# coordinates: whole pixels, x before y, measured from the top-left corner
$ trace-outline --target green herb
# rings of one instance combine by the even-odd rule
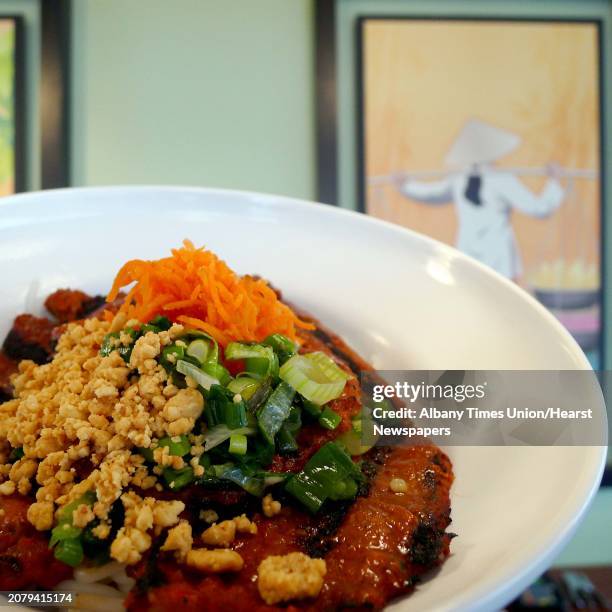
[[[227,385],[228,390],[235,394],[239,394],[246,401],[250,400],[260,386],[260,381],[245,375],[247,376],[240,376],[230,381]]]
[[[236,342],[230,342],[225,349],[225,358],[228,360],[245,360],[245,368],[247,372],[263,377],[268,376],[276,377],[278,373],[279,365],[278,358],[272,347],[259,344],[248,344]]]
[[[328,442],[313,455],[302,471],[290,478],[285,485],[285,490],[295,497],[310,511],[316,513],[327,499],[337,500],[354,498],[358,483],[363,481],[363,476],[359,468],[342,448],[334,442]]]
[[[258,497],[262,496],[264,489],[264,478],[257,474],[254,470],[250,469],[246,466],[234,466],[221,472],[219,476],[222,480],[228,480],[238,485],[252,495]]]
[[[296,353],[297,347],[289,338],[281,334],[272,334],[265,339],[262,344],[269,346],[274,350],[278,357],[280,364],[283,364]]]
[[[220,381],[204,372],[196,366],[182,359],[177,361],[176,366],[176,370],[180,373],[186,376],[190,376],[195,382],[205,390],[209,390],[214,385],[218,385]]]
[[[257,419],[260,432],[269,444],[274,444],[274,440],[284,421],[288,418],[292,402],[295,395],[295,390],[287,383],[281,382],[271,394],[266,402],[260,409],[257,414]]]
[[[185,354],[185,348],[182,346],[173,344],[168,346],[167,346],[162,350],[161,359],[161,364],[167,369],[171,369],[175,368],[178,361],[184,358]]]
[[[318,421],[320,425],[326,429],[333,430],[341,423],[342,417],[337,413],[329,407],[325,407],[322,412],[320,416]]]
[[[19,460],[24,457],[24,451],[22,447],[17,447],[12,449],[9,455],[9,463],[13,463]]]
[[[191,445],[186,435],[178,436],[178,441],[175,441],[177,437],[166,436],[158,440],[158,447],[168,447],[170,455],[179,456],[181,457],[189,453]]]
[[[279,375],[281,379],[289,384],[306,399],[316,404],[321,405],[339,397],[343,392],[346,382],[351,377],[339,367],[332,359],[322,352],[315,352],[302,355],[294,355],[280,368]]]
[[[55,549],[54,554],[55,558],[64,563],[73,567],[80,565],[84,557],[83,548],[80,538],[74,538],[70,539],[66,539],[59,542]]]
[[[229,453],[237,455],[245,455],[247,451],[247,439],[246,435],[242,434],[232,434],[229,440]]]
[[[161,474],[168,487],[173,491],[177,491],[183,488],[189,484],[194,480],[194,475],[192,467],[185,467],[178,470],[166,467]]]

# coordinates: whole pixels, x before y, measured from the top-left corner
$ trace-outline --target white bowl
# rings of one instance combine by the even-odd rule
[[[159,258],[187,237],[214,250],[239,272],[259,273],[283,290],[285,296],[314,314],[338,333],[378,368],[394,369],[588,369],[588,362],[570,334],[540,305],[519,288],[454,249],[407,230],[356,213],[282,197],[241,192],[191,188],[149,187],[121,187],[49,191],[7,198],[0,201],[0,267],[1,273],[0,336],[4,337],[15,314],[25,311],[42,311],[42,299],[55,288],[72,287],[95,292],[106,292],[118,267],[129,258]],[[549,565],[575,531],[598,486],[605,461],[604,447],[458,447],[448,449],[457,476],[452,491],[452,530],[459,535],[452,543],[452,555],[434,578],[419,586],[414,594],[393,604],[392,610],[454,609],[459,610],[490,610],[505,605]]]

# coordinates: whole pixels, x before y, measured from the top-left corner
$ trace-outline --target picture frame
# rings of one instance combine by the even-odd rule
[[[601,280],[601,294],[600,301],[602,325],[599,341],[601,360],[599,367],[603,369],[609,366],[610,355],[605,354],[605,347],[612,339],[605,317],[608,307],[606,291],[606,260],[610,261],[612,253],[604,239],[610,220],[606,214],[607,193],[605,147],[611,141],[603,100],[607,91],[607,75],[604,71],[609,62],[610,50],[605,47],[611,27],[608,17],[599,15],[592,5],[585,5],[586,16],[559,14],[558,7],[546,7],[540,2],[526,15],[516,13],[506,14],[498,8],[485,15],[471,7],[456,14],[449,14],[444,2],[432,2],[427,13],[421,8],[415,10],[411,3],[386,2],[382,11],[380,4],[355,0],[353,10],[348,10],[349,2],[327,2],[323,0],[316,3],[317,77],[317,194],[319,201],[365,212],[364,138],[362,117],[363,113],[362,46],[363,24],[374,19],[425,21],[464,21],[530,23],[587,23],[596,26],[598,39],[599,93],[599,108],[601,115],[599,127],[600,195],[599,260]],[[612,486],[612,462],[605,473],[601,486]],[[348,109],[355,114],[350,123],[342,115]],[[346,179],[346,167],[354,168],[354,177]],[[349,129],[354,131],[348,145],[346,136]],[[343,189],[348,184],[352,183],[351,190]],[[347,51],[347,40],[353,48]],[[542,9],[540,14],[534,13],[538,8]],[[394,10],[401,4],[401,11]],[[347,62],[350,53],[353,57]]]
[[[41,18],[41,61],[40,94],[41,156],[41,189],[49,189],[70,186],[70,51],[71,29],[71,0],[39,0],[39,7]]]
[[[10,14],[0,14],[0,27],[4,30],[3,34],[12,43],[11,48],[5,50],[10,57],[4,58],[11,63],[12,75],[10,82],[4,83],[2,89],[10,88],[10,98],[7,102],[8,108],[2,105],[2,119],[6,122],[2,146],[7,148],[11,147],[11,151],[4,151],[10,158],[2,163],[13,167],[11,174],[6,181],[12,188],[12,194],[24,190],[26,175],[24,160],[25,148],[25,116],[23,110],[25,66],[23,42],[23,20],[20,15]]]
[[[0,24],[4,21],[11,24],[14,29],[13,73],[11,125],[3,139],[12,149],[14,170],[7,182],[11,186],[4,195],[39,189],[64,187],[70,185],[70,115],[69,110],[70,88],[70,25],[71,5],[69,0],[38,0],[37,4],[22,13],[10,12],[0,15]],[[41,52],[38,60],[33,54],[37,47]]]

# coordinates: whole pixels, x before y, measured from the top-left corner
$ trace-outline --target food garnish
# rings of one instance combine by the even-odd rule
[[[362,409],[358,373],[370,367],[335,335],[297,315],[262,278],[238,275],[212,253],[186,242],[169,257],[155,261],[131,260],[123,266],[101,311],[102,298],[62,289],[47,300],[61,326],[45,318],[18,318],[10,344],[13,376],[0,390],[13,398],[0,404],[0,530],[26,534],[22,539],[0,541],[0,555],[26,571],[0,573],[2,588],[50,588],[79,591],[81,580],[97,583],[78,603],[96,605],[94,590],[116,606],[128,592],[127,608],[198,609],[225,610],[224,601],[240,601],[244,611],[287,602],[337,609],[353,604],[378,609],[393,596],[412,588],[409,581],[448,556],[450,461],[436,448],[379,449],[363,444],[361,432],[370,414]],[[356,584],[343,575],[360,576],[365,557],[370,559],[368,578]],[[29,546],[38,551],[38,562],[29,561]],[[52,578],[38,566],[52,566]],[[380,577],[395,575],[383,584]]]
[[[312,325],[300,320],[288,306],[282,302],[265,280],[251,276],[239,276],[212,252],[195,246],[186,239],[182,248],[172,250],[172,256],[154,261],[136,260],[128,261],[118,273],[108,296],[109,301],[115,300],[122,288],[134,283],[120,309],[127,319],[136,319],[144,323],[159,314],[169,316],[172,320],[208,333],[222,346],[226,346],[231,340],[260,341],[275,334],[281,334],[292,340],[297,339],[297,329],[312,329]]]

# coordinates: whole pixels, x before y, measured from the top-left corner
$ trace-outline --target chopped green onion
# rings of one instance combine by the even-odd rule
[[[336,441],[344,446],[349,454],[352,456],[362,455],[371,449],[376,442],[377,437],[374,433],[372,418],[365,407],[352,421],[352,427],[348,430],[339,435]]]
[[[266,402],[257,413],[257,417],[259,429],[263,436],[269,444],[273,445],[275,437],[282,425],[289,415],[293,399],[296,391],[286,382],[281,382],[272,393]]]
[[[72,525],[73,513],[79,506],[83,504],[91,506],[96,500],[96,494],[92,491],[88,491],[82,495],[82,496],[63,507],[59,515],[59,522],[66,522]]]
[[[116,348],[114,340],[118,340],[119,336],[119,332],[113,332],[105,335],[100,349],[100,356],[107,357]]]
[[[58,517],[58,524],[52,530],[49,546],[50,548],[59,542],[68,539],[78,538],[82,534],[82,529],[73,525],[73,513],[82,504],[90,506],[96,501],[96,494],[92,491],[88,491],[80,497],[63,507],[60,511]]]
[[[350,499],[354,498],[357,493],[358,486],[355,480],[351,479],[347,479],[345,480],[341,480],[336,483],[333,488],[329,495],[330,499],[335,500],[339,500]]]
[[[212,385],[219,384],[219,380],[205,373],[194,365],[184,360],[178,360],[176,366],[176,370],[180,373],[186,376],[190,376],[194,380],[202,387],[208,391]]]
[[[257,374],[261,376],[276,376],[278,372],[278,358],[271,347],[258,344],[247,344],[236,342],[230,342],[225,349],[225,358],[228,360],[239,360],[244,359],[246,371]]]
[[[148,324],[157,328],[162,331],[168,331],[172,326],[172,322],[166,317],[162,315],[158,315],[152,319]]]
[[[260,385],[249,399],[247,403],[249,411],[254,414],[265,404],[272,392],[272,377],[265,377],[260,381]]]
[[[295,355],[286,362],[280,369],[279,375],[281,379],[289,384],[306,399],[317,404],[321,405],[339,397],[343,392],[346,382],[351,377],[323,352],[314,352],[303,355]]]
[[[162,475],[168,487],[173,491],[177,491],[183,488],[192,482],[194,478],[193,468],[189,467],[185,467],[178,470],[166,467],[163,471]]]
[[[247,426],[248,421],[245,402],[240,398],[236,398],[240,401],[235,400],[235,394],[219,385],[213,385],[209,391],[206,400],[205,415],[208,426],[212,428],[220,424],[227,425],[230,429],[234,429]]]
[[[259,476],[244,466],[235,466],[222,472],[219,477],[224,480],[228,480],[238,485],[252,495],[259,497],[261,497],[264,491],[264,481],[263,477]]]
[[[211,352],[210,344],[205,340],[200,338],[192,341],[187,348],[186,354],[189,356],[194,358],[201,364],[205,363]]]
[[[294,474],[287,472],[263,472],[258,475],[264,478],[264,486],[267,487],[275,485],[284,482]]]
[[[276,443],[278,450],[281,455],[293,453],[298,450],[298,445],[295,437],[300,429],[302,424],[301,417],[301,410],[295,406],[291,406],[288,417],[283,423],[276,437]]]
[[[24,457],[24,452],[23,447],[17,447],[12,449],[9,455],[9,462],[13,463]]]
[[[199,363],[217,363],[219,360],[219,349],[217,341],[210,335],[198,330],[190,330],[181,338],[191,344],[193,341],[200,340],[204,341],[208,346],[207,354],[204,361]]]
[[[337,413],[329,407],[325,407],[319,417],[319,424],[326,429],[333,430],[341,423],[342,417]]]
[[[190,452],[191,444],[186,435],[178,436],[178,441],[175,441],[174,437],[166,436],[158,440],[158,447],[168,447],[170,455],[179,456],[181,457]]]
[[[289,338],[281,334],[271,334],[263,342],[264,345],[272,347],[279,359],[281,365],[284,363],[296,353],[297,347]]]
[[[67,522],[61,522],[52,529],[51,534],[51,546],[58,542],[65,540],[78,538],[82,534],[82,529],[74,526]]]
[[[256,429],[252,427],[244,427],[237,429],[230,429],[226,424],[220,424],[208,430],[204,435],[204,451],[207,452],[226,441],[233,435],[241,434],[246,435],[252,435],[256,433]]]
[[[129,363],[133,347],[133,343],[126,346],[115,342],[120,338],[121,332],[112,332],[105,336],[100,349],[100,354],[105,357],[115,350],[120,354],[125,363]],[[123,329],[123,333],[129,334],[134,342],[139,337],[140,332],[130,327]]]
[[[175,368],[179,360],[183,359],[185,355],[185,351],[184,347],[179,345],[173,344],[174,345],[167,346],[162,350],[161,359],[161,364],[171,368]]]
[[[64,563],[73,567],[80,565],[84,556],[82,544],[79,538],[61,540],[56,547],[54,553],[55,558]]]
[[[140,454],[144,457],[146,461],[150,462],[154,462],[154,459],[153,448],[149,447],[145,448],[146,447],[139,447],[138,450],[139,454]]]
[[[241,455],[245,455],[247,451],[247,439],[246,435],[242,434],[232,434],[230,438],[229,447],[229,452],[232,454]]]
[[[233,393],[241,395],[242,398],[247,401],[253,397],[253,395],[260,385],[259,381],[249,377],[243,376],[232,380],[227,384],[227,388]]]
[[[340,500],[353,498],[357,491],[357,483],[362,481],[363,477],[359,468],[339,445],[333,442],[328,442],[315,453],[307,463],[303,470],[290,478],[285,485],[286,491],[293,495],[309,510],[314,513],[318,511],[326,499]]]
[[[321,415],[323,408],[321,405],[315,403],[310,401],[303,398],[302,403],[304,410],[313,417],[317,418]]]
[[[280,455],[286,455],[297,451],[299,447],[293,433],[287,428],[286,423],[284,423],[276,436],[276,446]]]
[[[211,363],[206,363],[201,366],[202,371],[211,376],[219,381],[221,385],[225,385],[232,380],[231,376],[226,368],[220,364],[209,362]]]
[[[212,469],[213,473],[214,471],[215,476],[219,478],[222,477],[225,472],[234,468],[235,464],[230,462],[227,463],[214,465],[213,464]]]
[[[246,427],[248,423],[246,411],[246,404],[241,400],[240,402],[228,402],[225,406],[225,413],[224,417],[225,423],[230,429],[236,429]]]

